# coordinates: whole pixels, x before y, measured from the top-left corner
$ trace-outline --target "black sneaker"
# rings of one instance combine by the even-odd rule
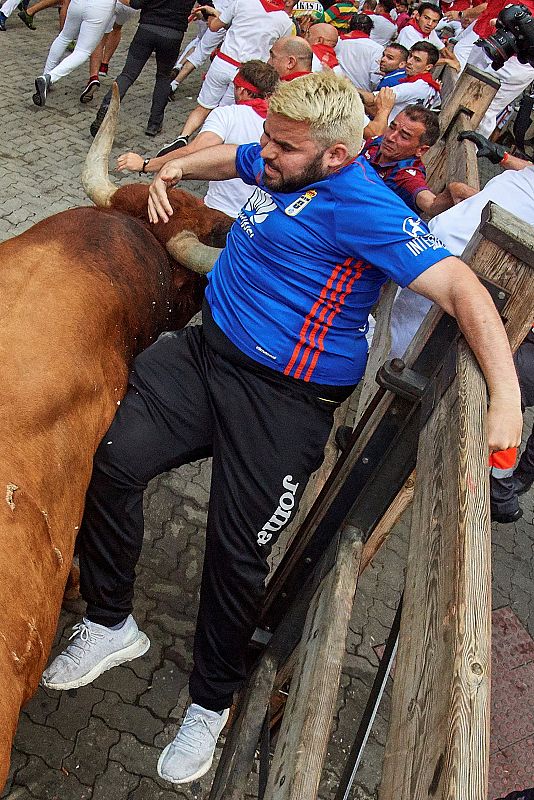
[[[93,137],[95,137],[104,119],[108,109],[107,105],[101,106],[98,111],[94,121],[90,124],[90,132]]]
[[[35,85],[36,91],[31,98],[36,106],[44,107],[46,103],[47,92],[50,87],[50,81],[51,83],[50,75],[46,74],[40,76],[35,79]]]
[[[7,18],[0,10],[0,31],[6,31],[6,22]]]
[[[93,76],[89,80],[87,84],[83,90],[80,95],[80,102],[85,104],[92,100],[94,95],[95,89],[100,87],[100,82],[97,77]]]
[[[161,124],[148,123],[145,133],[147,136],[154,137],[161,133],[162,128]]]
[[[517,495],[521,495],[529,491],[532,486],[534,482],[534,476],[531,474],[524,473],[519,467],[512,475],[513,486],[514,490]]]
[[[512,512],[499,512],[496,506],[490,503],[491,507],[491,521],[496,522],[502,524],[508,524],[513,523],[519,520],[523,515],[523,510],[520,508],[518,508]]]
[[[36,27],[34,23],[33,16],[28,14],[24,9],[18,12],[18,16],[25,25],[31,30],[36,30]]]
[[[180,136],[172,142],[170,144],[166,145],[157,152],[156,157],[159,157],[167,154],[173,151],[187,146],[189,137],[187,136]]]

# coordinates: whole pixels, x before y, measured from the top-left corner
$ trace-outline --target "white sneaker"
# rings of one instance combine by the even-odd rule
[[[144,654],[150,648],[150,642],[147,636],[139,630],[135,621],[130,614],[120,630],[114,630],[91,622],[84,618],[82,622],[75,625],[67,647],[52,663],[45,671],[41,679],[41,684],[49,689],[64,690],[81,687],[93,681],[105,671],[124,662],[130,661]]]
[[[158,761],[157,770],[160,777],[174,784],[181,784],[190,782],[203,776],[211,767],[217,740],[228,719],[230,709],[225,709],[221,713],[208,710],[196,704],[191,704],[188,708],[183,722],[174,740],[164,748]]]

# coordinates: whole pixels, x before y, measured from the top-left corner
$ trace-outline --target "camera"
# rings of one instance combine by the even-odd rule
[[[524,64],[528,63],[534,67],[534,19],[527,7],[521,4],[509,4],[502,9],[497,18],[496,25],[496,32],[486,39],[479,39],[475,44],[483,49],[486,54],[492,61],[491,66],[498,71],[510,57],[516,55],[519,61]]]

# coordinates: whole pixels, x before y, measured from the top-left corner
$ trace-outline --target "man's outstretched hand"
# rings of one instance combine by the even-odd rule
[[[473,142],[477,148],[477,157],[480,158],[484,157],[488,158],[491,163],[498,164],[503,160],[506,150],[503,146],[490,141],[482,135],[473,131],[463,131],[458,136],[458,141],[468,140]]]

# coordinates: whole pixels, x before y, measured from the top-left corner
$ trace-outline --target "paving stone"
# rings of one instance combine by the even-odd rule
[[[192,796],[183,792],[178,789],[162,789],[157,783],[146,778],[142,778],[137,789],[131,793],[129,800],[188,800]]]
[[[60,693],[48,690],[40,686],[36,694],[25,707],[23,713],[27,715],[33,723],[42,724],[46,722],[48,716],[58,708],[61,697]]]
[[[106,771],[96,777],[94,788],[91,800],[108,800],[118,798],[131,798],[131,792],[136,789],[140,782],[139,777],[130,773],[120,764],[114,761],[108,761]]]
[[[157,775],[156,768],[161,749],[144,744],[130,733],[122,733],[119,742],[110,749],[110,759],[119,763],[129,772],[134,775],[147,777],[155,779]]]
[[[59,770],[64,760],[73,750],[74,742],[63,737],[55,728],[35,724],[27,719],[26,725],[19,725],[15,740],[15,747],[30,756],[39,756],[49,767]]]
[[[175,706],[180,692],[188,682],[188,673],[181,670],[171,661],[165,661],[162,667],[154,672],[151,684],[139,699],[139,704],[148,708],[157,716],[165,720],[171,711]]]
[[[38,800],[57,800],[61,798],[67,800],[87,800],[91,799],[92,788],[81,784],[74,775],[66,770],[60,768],[51,770],[46,768],[46,762],[35,756],[30,758],[27,765],[17,774],[17,780],[23,787],[29,791],[31,797]],[[18,794],[12,790],[13,800],[19,800]]]
[[[101,719],[93,717],[85,728],[79,732],[74,750],[70,756],[65,760],[63,765],[68,771],[73,773],[82,784],[93,786],[98,776],[106,771],[110,748],[120,740],[120,731],[110,729]]]
[[[128,663],[107,671],[100,676],[95,682],[95,686],[102,690],[112,692],[118,694],[122,700],[128,703],[133,703],[146,691],[149,684],[148,679],[139,678],[130,667],[130,661]],[[103,692],[101,694],[103,698]]]
[[[157,733],[163,729],[163,722],[155,718],[147,709],[128,703],[123,703],[117,695],[111,692],[106,692],[103,700],[95,705],[93,711],[94,716],[100,717],[109,727],[118,731],[134,731],[140,740],[146,744],[152,744]]]
[[[74,689],[59,693],[60,697],[58,708],[47,717],[47,724],[54,727],[70,740],[74,740],[78,732],[88,724],[94,705],[102,700],[105,692],[93,685],[88,685],[78,689]]]

